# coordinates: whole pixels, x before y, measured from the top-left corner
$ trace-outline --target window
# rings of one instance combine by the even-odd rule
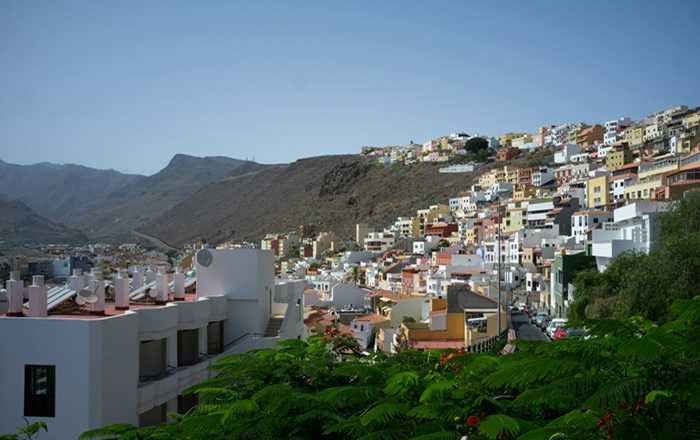
[[[55,417],[55,366],[41,365],[25,365],[25,381],[24,414],[25,417]]]
[[[212,355],[222,353],[224,348],[223,343],[224,340],[223,333],[224,330],[223,321],[215,321],[209,323],[207,329],[207,354]]]

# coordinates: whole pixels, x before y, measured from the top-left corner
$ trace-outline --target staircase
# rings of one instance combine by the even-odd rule
[[[267,337],[274,337],[279,336],[279,332],[283,321],[283,317],[271,317],[267,325],[264,336]]]

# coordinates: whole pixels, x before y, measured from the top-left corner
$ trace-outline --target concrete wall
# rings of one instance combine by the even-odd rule
[[[4,318],[0,320],[0,334],[18,335],[15,339],[0,345],[0,432],[9,433],[24,425],[24,366],[28,364],[54,365],[56,370],[55,418],[28,418],[29,422],[44,421],[50,430],[40,438],[63,439],[77,438],[81,432],[111,423],[137,423],[136,398],[138,375],[138,348],[136,334],[138,327],[135,314],[128,314],[120,317],[90,320],[76,320],[37,318]]]

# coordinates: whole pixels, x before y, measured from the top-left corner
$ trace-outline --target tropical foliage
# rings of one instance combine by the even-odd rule
[[[213,366],[219,375],[189,390],[200,395],[200,404],[185,415],[172,415],[169,424],[146,428],[118,425],[86,433],[81,438],[162,439],[390,439],[522,439],[700,439],[700,302],[699,298],[675,301],[663,326],[640,318],[588,321],[586,338],[574,338],[550,343],[518,342],[518,352],[509,355],[407,350],[389,358],[381,354],[363,356],[347,346],[352,343],[331,334],[306,341],[283,341],[277,350],[262,350],[225,357]]]
[[[624,254],[614,259],[605,272],[599,274],[595,269],[579,272],[574,283],[576,300],[571,309],[571,314],[575,319],[598,318],[615,318],[622,319],[637,315],[656,322],[665,322],[669,317],[671,303],[677,299],[687,299],[700,294],[700,195],[689,196],[675,203],[672,209],[660,215],[661,227],[661,241],[648,255],[641,253]]]

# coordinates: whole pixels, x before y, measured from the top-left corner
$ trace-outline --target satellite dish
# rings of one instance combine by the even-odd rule
[[[156,298],[157,294],[157,289],[153,288],[149,288],[148,290],[147,288],[147,295],[152,298]]]
[[[76,302],[80,305],[91,304],[95,304],[98,299],[95,290],[96,290],[94,286],[86,286],[77,293],[76,298]]]
[[[209,267],[212,262],[213,258],[213,257],[210,251],[206,249],[201,249],[197,254],[197,263],[205,267]]]

